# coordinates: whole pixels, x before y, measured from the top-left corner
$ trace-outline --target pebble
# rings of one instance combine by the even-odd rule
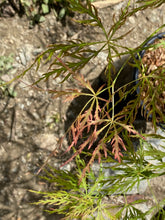
[[[25,106],[26,105],[20,103],[17,105],[21,108],[20,109],[24,110]]]
[[[17,173],[19,171],[19,167],[17,166],[16,166],[11,169],[11,173]]]
[[[60,84],[61,86],[60,82],[61,84],[62,78],[60,77],[58,77],[54,80],[55,84]]]
[[[61,170],[70,172],[71,170],[71,165],[69,164],[67,164],[65,165],[60,168]]]
[[[55,135],[50,133],[51,134],[40,134],[36,136],[35,135],[34,142],[34,143],[38,145],[39,148],[44,149],[49,151],[53,151],[54,150],[56,145],[57,145],[57,140]]]
[[[20,57],[19,56],[15,56],[17,57],[15,58],[18,63],[20,62]]]
[[[27,62],[26,60],[26,56],[24,52],[20,52],[19,55],[22,65],[26,66]]]
[[[13,76],[9,74],[5,74],[1,76],[1,79],[6,82],[10,81],[13,77]]]
[[[26,162],[26,160],[24,156],[21,156],[21,162],[25,164]]]
[[[39,121],[40,117],[37,113],[38,112],[33,112],[32,114],[37,121],[38,119]]]
[[[30,106],[31,105],[31,101],[27,100],[26,102],[27,106]]]
[[[131,24],[135,24],[136,23],[135,18],[136,17],[133,16],[129,17],[129,20]]]

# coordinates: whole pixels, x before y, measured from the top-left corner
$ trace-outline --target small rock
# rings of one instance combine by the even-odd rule
[[[39,120],[40,118],[41,117],[37,114],[38,113],[34,111],[32,114],[35,119],[35,120]]]
[[[17,173],[19,171],[19,167],[17,166],[16,166],[11,169],[11,173]]]
[[[136,23],[135,19],[136,18],[132,16],[128,18],[130,19],[129,20],[131,24],[135,24]]]
[[[20,52],[19,55],[22,65],[26,66],[27,62],[26,60],[26,56],[24,52]]]
[[[21,162],[25,164],[26,162],[26,160],[24,156],[21,156]]]
[[[27,100],[26,102],[27,106],[30,106],[31,105],[31,101]]]
[[[19,102],[18,107],[19,105],[20,109],[24,110],[25,106],[24,104],[20,104]]]
[[[10,81],[13,77],[14,76],[7,74],[5,74],[1,76],[1,79],[6,82]]]
[[[70,164],[66,164],[66,165],[61,167],[60,169],[64,171],[69,171],[70,173],[71,169],[71,164],[69,163]]]
[[[15,56],[17,57],[15,58],[18,63],[20,62],[20,57],[19,56]]]
[[[40,134],[36,136],[35,136],[34,140],[35,142],[40,148],[45,149],[49,151],[53,151],[55,148],[57,144],[57,139],[55,135],[53,134]]]

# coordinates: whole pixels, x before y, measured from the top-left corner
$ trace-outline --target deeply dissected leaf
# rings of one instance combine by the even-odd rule
[[[125,151],[126,149],[125,145],[122,139],[117,135],[115,135],[111,142],[112,148],[113,148],[112,153],[114,154],[115,158],[116,159],[120,162],[121,162],[121,158],[119,157],[123,157],[123,154],[121,152],[120,145]]]
[[[93,25],[93,24],[100,27],[100,28],[104,29],[103,24],[102,26],[101,20],[98,15],[97,9],[91,4],[90,0],[86,0],[86,2],[84,3],[79,0],[67,0],[69,1],[71,10],[79,12],[79,13],[88,15],[91,18],[89,19],[77,20],[79,23]]]

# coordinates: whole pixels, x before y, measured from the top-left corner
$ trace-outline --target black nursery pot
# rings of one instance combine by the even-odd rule
[[[161,32],[163,33],[160,33],[152,37],[143,47],[142,51],[140,51],[139,55],[140,55],[141,59],[142,59],[146,51],[146,49],[145,48],[152,44],[154,44],[154,42],[158,39],[160,39],[165,38],[165,32]],[[139,70],[138,68],[134,68],[134,74],[133,72],[135,83],[138,84],[139,80],[138,81],[139,75]],[[161,128],[165,129],[165,124],[163,123],[159,123],[158,126],[163,127]],[[138,87],[136,91],[138,95],[140,92],[140,88]],[[150,115],[149,117],[150,121],[152,119],[152,115]],[[136,59],[139,59],[139,56],[138,55],[136,55]],[[141,106],[143,105],[143,101],[141,101]],[[144,109],[145,111],[145,107],[144,105]]]

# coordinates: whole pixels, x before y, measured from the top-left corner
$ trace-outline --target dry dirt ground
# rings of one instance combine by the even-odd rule
[[[61,219],[61,216],[48,216],[41,208],[31,205],[30,202],[35,201],[36,197],[27,191],[30,189],[39,190],[45,187],[40,179],[35,174],[39,168],[54,149],[59,139],[64,133],[64,125],[69,118],[66,113],[69,104],[63,104],[62,99],[53,99],[52,95],[47,93],[46,89],[53,89],[57,86],[61,87],[57,80],[46,82],[44,90],[40,91],[29,86],[36,79],[49,67],[45,64],[39,72],[34,74],[30,72],[22,81],[16,81],[9,87],[17,93],[14,98],[7,95],[1,94],[0,99],[0,220],[42,220]],[[84,40],[100,40],[104,37],[101,32],[94,28],[83,27],[73,23],[68,16],[64,25],[57,20],[52,13],[46,16],[46,21],[38,25],[31,29],[29,27],[29,23],[25,17],[20,18],[16,15],[13,17],[5,16],[0,18],[0,46],[1,56],[9,56],[12,52],[14,59],[13,66],[11,70],[5,73],[1,74],[1,80],[8,81],[13,78],[16,74],[20,73],[33,62],[36,56],[46,48],[49,44],[70,39],[80,38]],[[125,24],[120,30],[118,34],[120,35],[133,27],[133,31],[124,39],[119,43],[128,47],[135,47],[142,43],[153,31],[165,23],[165,5],[156,9],[149,9],[138,13],[128,19]],[[98,77],[106,64],[105,54],[101,54],[100,57],[91,62],[89,66],[85,68],[83,74],[87,76],[89,80],[93,80]],[[124,1],[114,5],[99,9],[99,14],[107,29],[112,25],[112,18],[114,13],[117,15],[126,2]],[[164,198],[165,192],[165,177],[151,181],[151,184],[158,200]],[[51,164],[57,167],[63,158],[51,157]],[[148,200],[149,204],[152,204],[152,196],[148,188],[144,195]],[[70,81],[70,87],[74,87],[74,82]],[[67,147],[67,140],[63,143]]]

